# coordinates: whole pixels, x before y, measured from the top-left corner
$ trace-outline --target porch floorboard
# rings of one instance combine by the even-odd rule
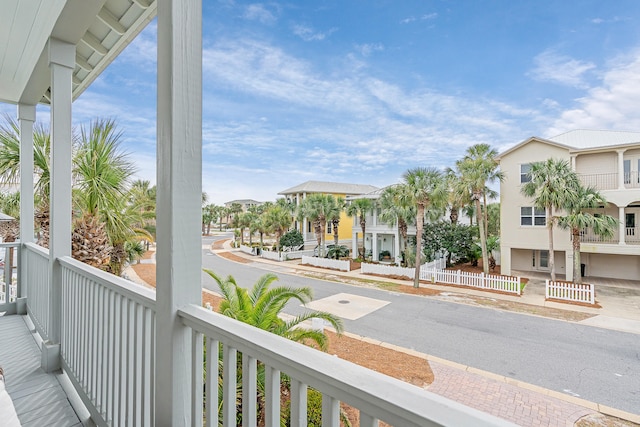
[[[41,351],[26,324],[22,316],[16,315],[0,316],[0,365],[4,369],[6,388],[13,401],[19,420],[23,426],[46,426],[67,427],[81,424],[55,374],[46,374],[40,366]]]

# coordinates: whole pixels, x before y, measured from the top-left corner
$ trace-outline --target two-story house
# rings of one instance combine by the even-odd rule
[[[634,279],[640,276],[640,132],[601,131],[595,130],[575,130],[548,139],[531,137],[498,155],[501,170],[506,174],[500,190],[501,204],[501,269],[503,274],[511,274],[511,270],[530,271],[548,271],[548,236],[544,209],[534,208],[531,200],[520,193],[521,185],[529,179],[527,175],[531,163],[552,158],[568,160],[584,184],[595,188],[609,201],[608,205],[597,209],[598,213],[611,215],[619,219],[619,227],[611,239],[600,238],[587,229],[582,232],[581,259],[583,275],[588,276],[625,279]],[[556,272],[571,281],[573,257],[569,232],[555,227],[554,232],[554,241]]]
[[[306,197],[311,194],[328,194],[345,199],[349,196],[355,196],[369,193],[378,189],[377,187],[371,185],[317,181],[307,181],[278,193],[286,198],[290,203],[299,206]],[[304,218],[301,222],[295,221],[295,228],[301,232],[306,241],[315,242],[316,238],[314,232],[313,226],[308,218]],[[341,215],[338,231],[338,235],[340,240],[349,239],[351,235],[351,226],[352,222],[344,212]],[[326,229],[325,241],[330,241],[333,237],[333,230],[328,223]]]

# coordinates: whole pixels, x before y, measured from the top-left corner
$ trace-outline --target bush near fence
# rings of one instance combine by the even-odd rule
[[[545,282],[545,295],[546,299],[554,299],[573,302],[584,303],[592,305],[595,305],[595,286],[592,284],[578,284],[570,282],[556,281],[551,281],[547,279]]]

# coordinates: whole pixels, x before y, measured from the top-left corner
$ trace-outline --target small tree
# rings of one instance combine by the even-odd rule
[[[347,215],[351,217],[358,217],[362,232],[362,248],[360,254],[360,258],[364,259],[365,255],[365,245],[366,219],[366,214],[374,208],[374,204],[372,200],[368,198],[359,198],[350,202],[346,209]]]
[[[615,229],[618,224],[618,220],[610,215],[602,214],[593,214],[593,210],[602,206],[606,206],[607,202],[605,198],[598,192],[594,189],[580,185],[573,189],[573,196],[565,202],[563,209],[568,213],[558,219],[558,224],[561,228],[570,230],[571,234],[573,254],[573,283],[582,284],[581,265],[581,256],[580,252],[581,244],[581,231],[589,227],[596,235],[604,237],[611,237],[614,233]]]

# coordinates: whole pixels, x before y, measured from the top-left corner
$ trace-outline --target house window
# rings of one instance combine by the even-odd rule
[[[546,212],[544,208],[525,207],[521,207],[521,215],[520,213],[521,221],[521,226],[546,226]]]
[[[332,222],[328,222],[327,225],[327,234],[331,234],[332,232]]]
[[[531,179],[529,175],[529,173],[531,169],[531,164],[526,163],[528,164],[521,164],[520,167],[520,182],[522,183],[526,183],[531,181]]]

